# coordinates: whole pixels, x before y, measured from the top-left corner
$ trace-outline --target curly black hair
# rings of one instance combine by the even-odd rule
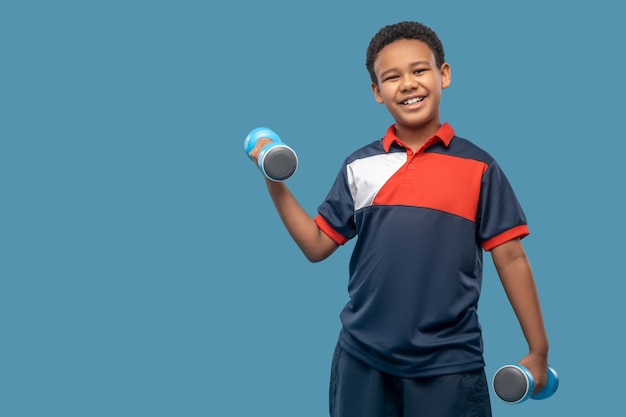
[[[366,67],[373,83],[377,84],[377,78],[374,69],[374,63],[380,51],[386,46],[398,40],[405,39],[413,39],[421,41],[427,44],[433,53],[437,66],[440,67],[445,63],[444,49],[441,41],[436,33],[430,28],[418,22],[405,21],[385,26],[377,32],[371,40],[366,53]]]

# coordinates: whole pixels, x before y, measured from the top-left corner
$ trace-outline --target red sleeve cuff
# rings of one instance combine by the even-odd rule
[[[327,235],[336,243],[340,246],[344,244],[349,240],[337,232],[326,222],[322,216],[318,214],[314,219],[319,229],[323,231]]]
[[[520,225],[506,231],[486,241],[482,244],[484,251],[490,251],[497,246],[516,238],[520,238],[521,239],[525,237],[529,234],[529,230],[527,225]]]

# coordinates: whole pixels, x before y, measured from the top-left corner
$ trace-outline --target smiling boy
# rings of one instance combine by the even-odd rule
[[[440,122],[441,91],[451,84],[451,71],[438,36],[429,28],[417,22],[403,22],[382,28],[370,41],[365,60],[375,101],[385,105],[395,121],[382,138],[364,146],[346,158],[332,188],[313,219],[300,206],[285,184],[267,181],[268,189],[284,225],[307,258],[314,263],[328,257],[341,245],[358,236],[349,266],[349,300],[341,314],[342,328],[333,358],[330,389],[330,416],[335,417],[491,417],[489,393],[484,368],[482,335],[477,313],[482,279],[482,251],[489,251],[527,341],[530,353],[519,361],[533,373],[537,393],[546,383],[548,343],[533,276],[521,239],[529,233],[526,218],[507,179],[493,157],[469,141],[457,136],[450,124]],[[254,160],[265,142],[260,141],[250,154]]]
[[[435,57],[428,45],[424,42],[412,39],[400,39],[389,44],[379,51],[373,64],[374,78],[372,84],[372,89],[377,102],[385,105],[395,121],[395,134],[399,138],[414,151],[418,150],[425,142],[429,138],[435,134],[440,126],[439,108],[442,90],[448,87],[450,83],[450,65],[444,62],[438,64]],[[418,82],[420,89],[415,87]]]

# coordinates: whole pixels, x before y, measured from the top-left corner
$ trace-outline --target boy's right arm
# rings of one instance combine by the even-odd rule
[[[270,195],[281,219],[287,230],[308,260],[312,262],[318,262],[324,260],[329,256],[337,249],[339,245],[323,232],[319,228],[312,217],[302,208],[288,188],[283,182],[276,182],[265,179]],[[262,148],[271,141],[269,139],[261,138],[250,152],[249,156],[256,165]]]
[[[339,245],[323,232],[319,228],[312,217],[302,208],[284,182],[274,182],[266,179],[267,186],[271,197],[281,219],[287,230],[308,260],[312,262],[318,262],[324,260],[329,256],[337,249]]]

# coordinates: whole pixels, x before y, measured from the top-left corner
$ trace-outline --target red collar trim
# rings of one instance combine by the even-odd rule
[[[455,135],[453,128],[447,123],[442,124],[436,133],[429,139],[425,142],[424,148],[425,148],[439,141],[443,142],[446,147],[449,146],[452,139]],[[395,142],[402,146],[406,148],[402,141],[395,136],[395,124],[392,124],[387,130],[385,135],[383,139],[383,147],[385,152],[389,152],[391,145]]]

